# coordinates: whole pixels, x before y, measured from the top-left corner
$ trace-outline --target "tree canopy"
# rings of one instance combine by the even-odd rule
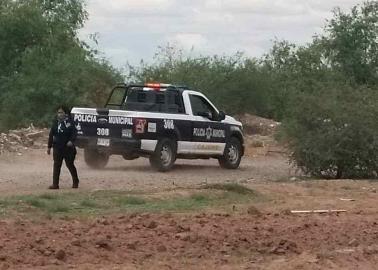
[[[82,0],[1,0],[0,6],[0,128],[12,128],[33,122],[41,124],[49,122],[52,114],[57,105],[64,103],[69,105],[80,104],[93,104],[100,101],[98,97],[111,85],[121,79],[119,73],[105,61],[97,58],[93,51],[83,42],[78,39],[77,32],[83,25],[88,16]]]

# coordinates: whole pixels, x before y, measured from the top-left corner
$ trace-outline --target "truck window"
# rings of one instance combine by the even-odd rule
[[[199,115],[199,113],[207,113],[207,112],[211,114],[211,120],[216,115],[216,111],[215,110],[203,97],[196,95],[189,95],[192,109],[193,115]]]
[[[119,109],[123,103],[123,101],[126,89],[121,87],[118,87],[113,90],[111,95],[106,105],[106,108],[113,109]]]
[[[130,89],[126,98],[126,100],[123,106],[123,109],[133,111],[157,112],[172,113],[185,113],[184,105],[181,94],[175,90],[158,91],[148,90],[146,91],[139,88]]]
[[[165,93],[166,99],[166,103],[165,112],[170,113],[181,113],[179,114],[185,113],[185,111],[182,97],[181,93],[177,91],[167,90]]]
[[[137,88],[135,89],[130,89],[127,96],[126,101],[123,107],[123,109],[133,111],[155,112],[159,112],[160,110],[161,104],[158,103],[157,97],[157,93],[154,91],[145,91]]]

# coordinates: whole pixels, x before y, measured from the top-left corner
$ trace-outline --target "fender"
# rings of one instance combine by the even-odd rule
[[[173,139],[177,141],[180,141],[182,138],[181,134],[178,128],[175,125],[174,129],[170,130],[165,130],[160,134],[159,135],[159,139],[165,137]]]
[[[245,151],[244,142],[244,138],[242,128],[240,126],[236,126],[232,125],[231,127],[230,125],[230,137],[234,137],[233,136],[239,139],[241,143],[242,149],[242,155],[244,155],[244,149]]]

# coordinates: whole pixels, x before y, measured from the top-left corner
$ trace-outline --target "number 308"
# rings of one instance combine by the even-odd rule
[[[107,128],[97,128],[97,135],[102,136],[109,136],[109,129]]]

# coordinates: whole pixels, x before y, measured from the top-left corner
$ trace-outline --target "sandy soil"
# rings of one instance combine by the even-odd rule
[[[76,161],[81,181],[80,190],[141,190],[151,192],[174,192],[200,186],[204,183],[217,183],[234,182],[243,184],[263,194],[267,199],[237,209],[221,212],[201,212],[190,214],[132,214],[73,220],[60,219],[31,221],[18,218],[0,219],[0,269],[294,269],[377,269],[378,257],[378,182],[345,180],[340,181],[300,180],[294,169],[289,167],[286,158],[277,154],[261,155],[244,159],[239,170],[232,171],[220,169],[216,161],[178,161],[173,171],[166,173],[157,173],[151,169],[147,160],[126,161],[118,157],[112,157],[106,170],[91,170],[84,165],[81,151]],[[0,155],[0,191],[2,196],[18,194],[73,191],[67,169],[63,169],[61,184],[62,191],[46,191],[51,179],[52,160],[41,150],[28,150],[20,156],[12,154]],[[343,209],[348,212],[335,214],[291,214],[289,210],[300,210],[305,209]]]
[[[172,186],[191,187],[205,183],[241,182],[250,180],[279,179],[285,179],[293,170],[289,167],[285,158],[277,156],[261,156],[252,160],[247,158],[242,160],[240,170],[225,170],[220,168],[216,160],[178,160],[172,172],[166,173],[160,173],[153,170],[150,166],[148,159],[142,158],[128,162],[119,156],[111,156],[109,163],[104,170],[92,170],[87,167],[83,158],[83,154],[80,149],[76,164],[81,182],[80,189],[85,190],[108,189],[139,190],[164,190]],[[48,156],[43,149],[32,149],[19,156],[14,154],[0,155],[0,193],[5,194],[45,191],[52,182],[52,156]],[[70,189],[72,182],[68,170],[63,166],[60,186],[64,189]]]

